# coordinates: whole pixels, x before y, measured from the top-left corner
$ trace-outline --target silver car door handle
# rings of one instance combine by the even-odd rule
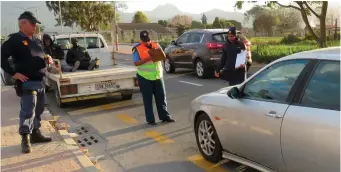
[[[267,113],[264,115],[271,117],[278,118],[282,118],[282,116],[277,114],[277,112],[273,111],[271,111]]]

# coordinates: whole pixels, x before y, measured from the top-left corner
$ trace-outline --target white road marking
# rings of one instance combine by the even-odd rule
[[[185,81],[177,81],[179,82],[188,84],[198,86],[204,86],[201,84],[199,84]]]

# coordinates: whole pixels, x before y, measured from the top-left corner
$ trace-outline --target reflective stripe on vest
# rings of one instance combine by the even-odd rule
[[[160,79],[162,76],[162,67],[160,67],[160,63],[158,62],[155,63],[151,61],[148,61],[148,62],[137,67],[137,73],[143,77],[148,80],[153,80]],[[139,55],[142,60],[150,56],[148,52],[150,49],[143,44],[140,44],[140,45],[136,47],[136,49]],[[152,48],[157,48],[159,47],[157,43],[152,42]]]

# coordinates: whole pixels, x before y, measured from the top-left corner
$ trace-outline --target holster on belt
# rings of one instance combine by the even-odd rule
[[[16,80],[14,86],[16,93],[18,97],[22,97],[25,93],[25,95],[30,94],[37,95],[37,91],[35,90],[27,90],[25,89],[24,91],[23,86],[23,82],[19,81],[21,80]]]
[[[23,82],[19,80],[15,80],[14,89],[15,87],[16,94],[19,98],[20,97],[23,95]]]

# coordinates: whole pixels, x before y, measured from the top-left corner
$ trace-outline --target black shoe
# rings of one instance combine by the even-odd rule
[[[96,66],[96,61],[95,60],[91,60],[90,63],[89,68],[88,66],[88,70],[90,70],[91,71],[92,69],[93,71]]]
[[[23,134],[22,137],[21,147],[22,149],[22,153],[30,153],[31,151],[30,136],[29,134]]]
[[[96,68],[98,69],[100,64],[100,62],[98,58],[96,58],[95,60],[96,64],[95,67]]]
[[[47,136],[43,136],[40,131],[39,129],[33,129],[30,139],[31,143],[43,143],[52,141],[52,138]]]
[[[171,118],[168,119],[162,120],[162,122],[175,122],[177,121]]]
[[[157,125],[157,123],[153,122],[148,122],[149,125]]]

